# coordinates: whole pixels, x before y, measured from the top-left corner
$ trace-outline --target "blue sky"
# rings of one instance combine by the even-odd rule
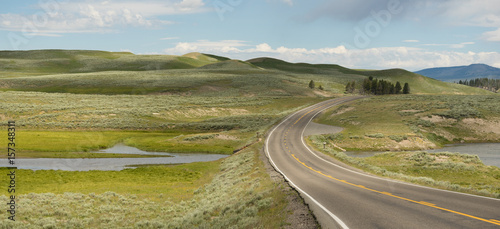
[[[399,68],[418,70],[425,68],[485,63],[500,68],[500,0],[316,0],[312,1],[298,0],[156,0],[130,1],[62,0],[12,1],[2,0],[0,11],[0,50],[65,49],[84,49],[114,51],[128,51],[138,54],[163,54],[180,55],[192,52],[203,52],[244,60],[265,56],[296,62],[340,64],[346,67],[372,69]]]

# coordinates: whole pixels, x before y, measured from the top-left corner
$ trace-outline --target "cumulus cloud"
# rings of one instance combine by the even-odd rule
[[[212,42],[208,41],[186,42],[178,43],[175,47],[164,50],[166,54],[172,54],[181,55],[190,52],[202,52],[225,56],[232,58],[244,60],[260,57],[271,57],[280,59],[291,62],[301,62],[318,63],[337,64],[352,68],[378,69],[397,68],[402,68],[410,70],[418,70],[426,68],[450,66],[467,65],[474,63],[485,63],[496,67],[500,67],[500,53],[496,52],[482,52],[478,53],[470,52],[440,51],[433,51],[421,48],[403,47],[386,47],[366,49],[362,50],[356,49],[349,49],[344,46],[319,48],[320,49],[291,48],[282,46],[277,48],[273,48],[268,44],[264,43],[252,46],[243,41],[229,41]]]
[[[484,40],[496,42],[500,42],[500,28],[496,29],[498,30],[486,32],[482,36]]]
[[[417,21],[428,23],[431,19],[433,24],[494,28],[493,30],[485,33],[482,36],[483,40],[499,42],[498,36],[500,27],[500,1],[496,0],[409,0],[404,1],[398,0],[353,0],[347,1],[334,0],[327,1],[306,13],[300,17],[301,21],[308,22],[312,22],[322,18],[331,18],[335,20],[340,20],[356,22],[372,17],[373,13],[389,9],[392,1],[402,11],[391,15],[391,19]]]
[[[34,6],[40,10],[33,15],[10,14],[0,14],[0,29],[11,31],[20,31],[25,32],[27,29],[32,34],[50,35],[54,36],[58,34],[69,33],[109,32],[114,31],[122,27],[134,27],[155,28],[174,23],[170,21],[156,19],[157,16],[182,14],[189,14],[203,12],[209,10],[205,6],[202,0],[179,0],[175,1],[171,0],[161,1],[150,0],[144,1],[109,1],[99,2],[91,0],[78,0],[80,1],[62,2],[47,6],[42,4]]]
[[[463,43],[453,44],[425,44],[422,46],[443,46],[454,49],[461,49],[466,47],[466,45],[472,45],[476,43],[474,42],[461,42]]]
[[[248,46],[245,41],[233,40],[211,41],[204,40],[200,40],[195,42],[179,42],[174,48],[166,49],[164,53],[182,55],[191,52],[204,52],[217,54],[218,53],[236,53],[241,52],[240,47]]]
[[[402,13],[403,9],[410,8],[409,3],[413,2],[413,0],[409,1],[387,0],[352,0],[348,1],[336,0],[325,1],[316,8],[303,15],[302,20],[311,22],[325,17],[337,20],[352,21],[359,21],[371,16],[373,12],[378,12],[382,10],[397,9],[392,17],[395,17]]]

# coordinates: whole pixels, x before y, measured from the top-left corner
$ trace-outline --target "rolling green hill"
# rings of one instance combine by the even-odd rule
[[[332,74],[336,73],[351,74],[357,74],[358,72],[338,65],[324,64],[319,64],[297,63],[290,63],[282,60],[271,58],[257,58],[246,61],[260,67],[268,69],[274,69],[288,72],[299,73],[322,74],[326,74],[330,73]]]
[[[32,51],[0,51],[0,78],[12,77],[72,73],[84,73],[106,71],[142,71],[153,70],[176,69],[185,69],[196,68],[208,64],[214,63],[220,60],[214,56],[209,56],[201,54],[193,54],[185,56],[157,55],[135,55],[131,53],[121,52],[87,51],[73,50],[36,50]]]
[[[481,89],[468,87],[467,86],[444,82],[407,71],[403,69],[388,69],[390,70],[370,71],[358,71],[358,74],[367,76],[371,76],[375,78],[380,79],[386,80],[394,83],[398,81],[402,83],[409,83],[411,90],[413,94],[492,94]]]
[[[403,69],[392,69],[375,71],[371,70],[356,70],[345,68],[341,66],[324,64],[289,63],[281,60],[270,58],[258,58],[256,59],[248,60],[248,62],[260,67],[268,69],[274,69],[288,72],[301,73],[306,73],[320,75],[331,75],[333,79],[332,80],[345,84],[350,81],[358,81],[358,87],[361,81],[370,76],[380,79],[395,83],[398,81],[402,83],[409,83],[413,93],[420,94],[492,94],[478,89],[450,83],[447,83],[407,71]]]
[[[356,80],[358,88],[364,79],[371,76],[393,82],[409,83],[414,94],[489,94],[489,92],[474,88],[439,81],[401,69],[394,69],[377,71],[349,69],[338,65],[328,64],[291,63],[273,58],[258,58],[246,61],[234,60],[224,57],[199,53],[189,53],[182,56],[164,55],[137,55],[125,52],[117,52],[70,50],[35,50],[31,51],[0,51],[0,90],[55,92],[83,94],[156,94],[161,93],[180,94],[243,95],[249,96],[259,95],[294,96],[320,97],[343,93],[346,83]],[[314,80],[317,86],[321,85],[325,90],[313,90],[306,88],[310,80]]]

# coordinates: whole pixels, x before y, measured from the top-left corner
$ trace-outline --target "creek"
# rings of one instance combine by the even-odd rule
[[[42,158],[20,159],[15,159],[17,169],[44,170],[86,171],[97,170],[113,170],[117,171],[135,167],[130,165],[174,164],[180,164],[196,162],[202,162],[213,161],[230,156],[229,155],[217,154],[176,153],[152,152],[143,151],[134,147],[127,146],[122,144],[118,144],[111,148],[94,152],[97,153],[128,154],[153,155],[166,155],[171,157],[156,157],[134,158],[106,158],[86,159],[76,158],[78,159],[54,158]],[[7,158],[0,160],[0,167],[9,167]]]

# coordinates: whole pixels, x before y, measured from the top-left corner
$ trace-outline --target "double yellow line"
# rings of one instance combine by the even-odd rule
[[[388,196],[399,199],[418,204],[437,209],[464,216],[492,224],[500,225],[500,221],[495,219],[490,219],[490,220],[460,212],[440,207],[434,204],[422,201],[418,201],[399,196],[386,192],[376,190],[368,188],[362,185],[358,185],[347,181],[336,178],[324,173],[309,166],[305,163],[295,156],[295,154],[291,154],[293,158],[305,167],[310,170],[330,179],[349,185],[366,190]],[[285,134],[284,143],[290,154],[291,152],[286,143],[287,135],[290,129],[296,124],[303,118],[310,113],[316,110],[330,105],[334,103],[343,102],[348,99],[340,99],[342,100],[332,102],[321,106],[314,109],[306,113],[296,120],[292,126],[287,130]]]

